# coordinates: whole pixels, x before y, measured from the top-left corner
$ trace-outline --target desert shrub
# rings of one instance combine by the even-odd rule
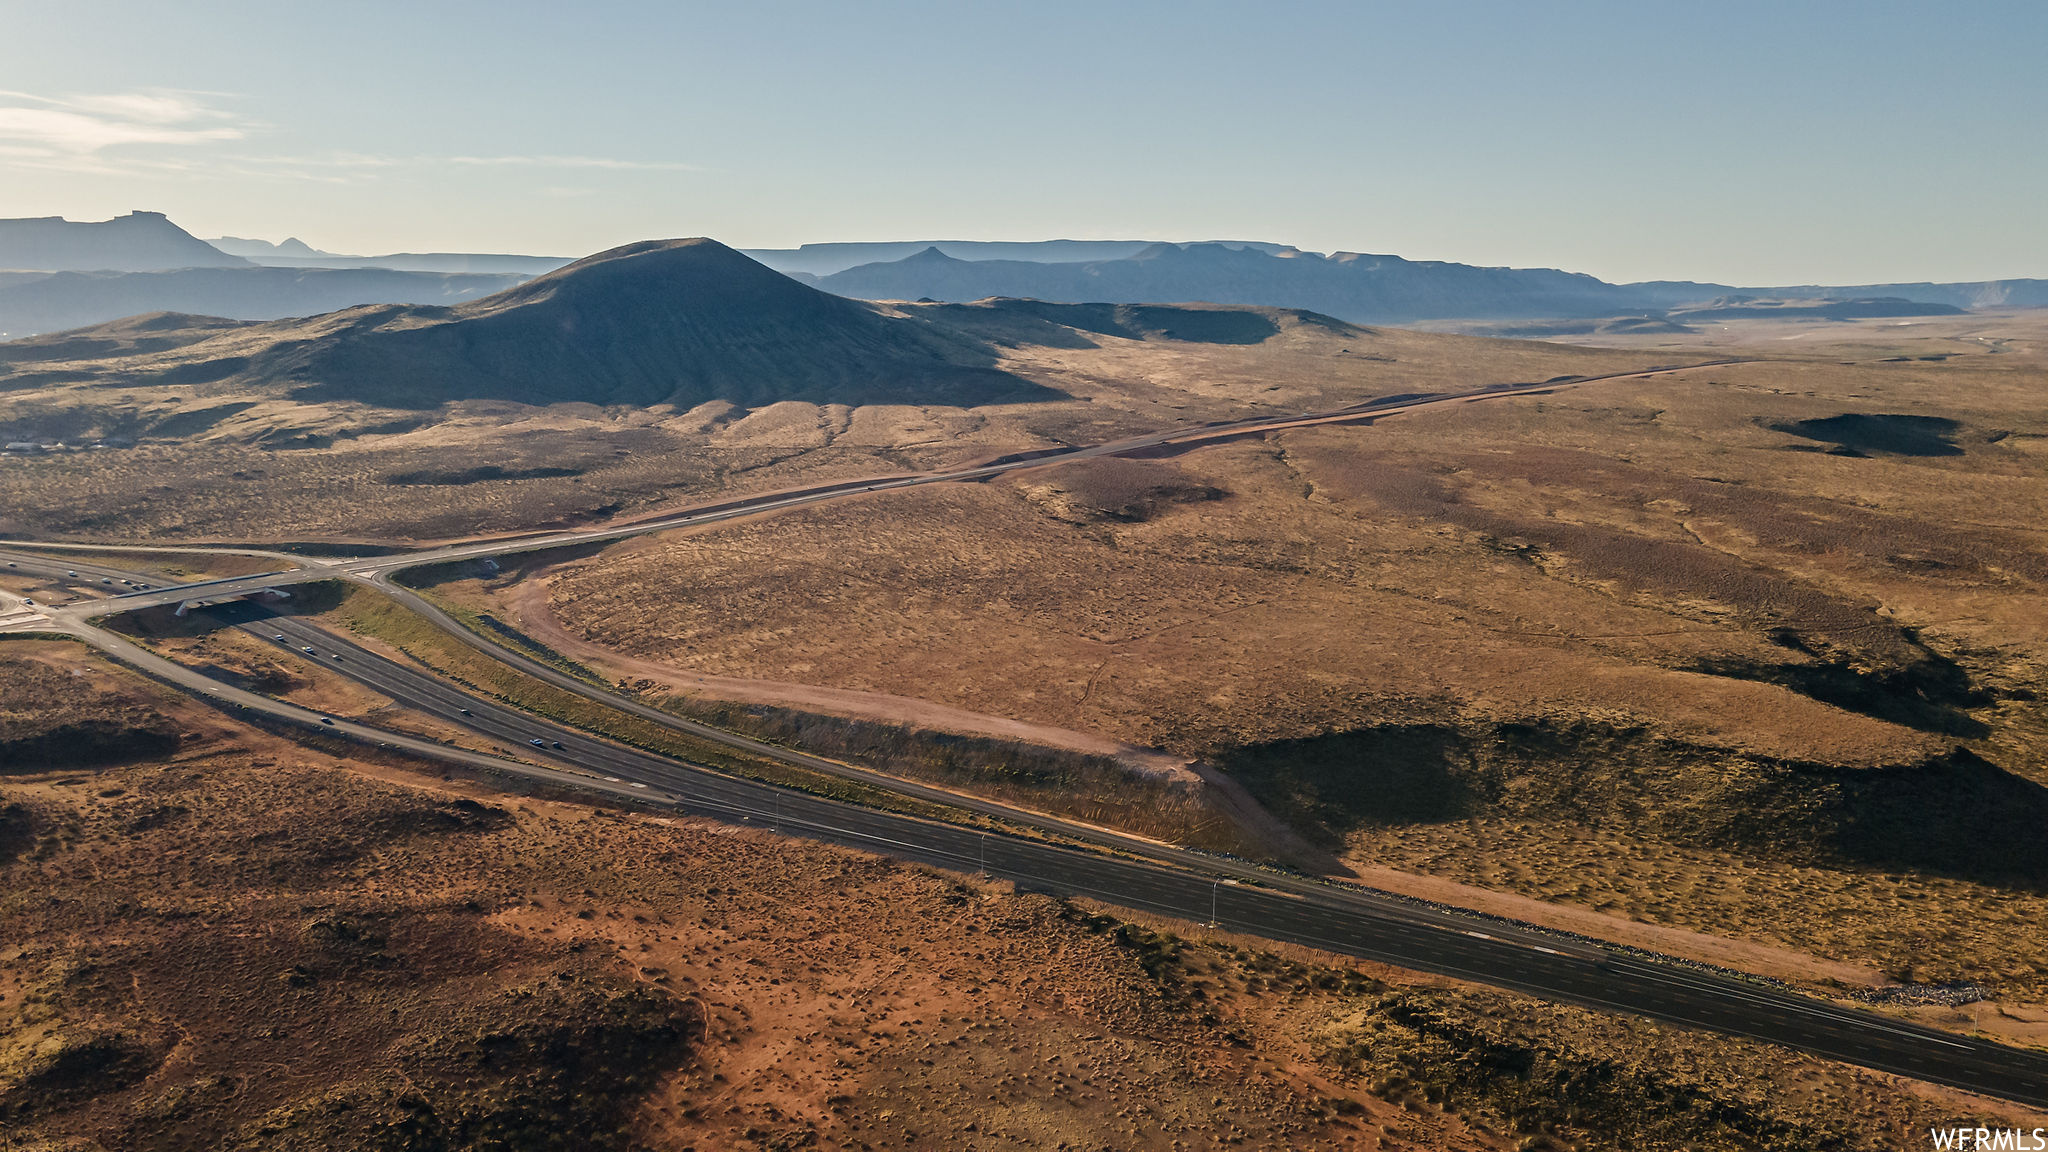
[[[1365,1012],[1325,1033],[1325,1059],[1367,1080],[1380,1094],[1399,1099],[1412,1094],[1454,1111],[1490,1113],[1518,1132],[1559,1134],[1567,1146],[1587,1151],[1730,1148],[1810,1152],[1848,1146],[1848,1133],[1824,1130],[1776,1115],[1767,1095],[1677,1075],[1649,1053],[1620,1055],[1578,1051],[1567,1039],[1524,1035],[1441,992],[1399,991],[1380,996]]]
[[[92,689],[63,671],[38,662],[0,657],[0,773],[94,766],[168,755],[179,745],[179,731],[166,715],[137,700]]]

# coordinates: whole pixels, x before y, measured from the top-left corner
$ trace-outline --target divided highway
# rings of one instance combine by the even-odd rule
[[[302,620],[261,614],[234,625],[404,704],[502,743],[526,762],[466,751],[347,720],[325,725],[317,714],[228,686],[92,628],[85,637],[109,654],[236,712],[261,712],[289,723],[528,779],[618,795],[710,818],[743,822],[962,871],[980,871],[1032,890],[1078,896],[1392,965],[1495,985],[1542,997],[1784,1044],[1813,1054],[2048,1108],[2048,1057],[1916,1025],[1716,973],[1630,957],[1564,938],[1109,834],[1089,836],[1128,854],[1119,856],[875,810],[729,776],[609,741],[529,715],[390,659]],[[1048,818],[1033,823],[1071,835],[1073,826]],[[71,565],[87,578],[117,570]],[[939,799],[963,807],[962,798],[933,789]],[[1018,811],[991,804],[1008,819]],[[251,607],[226,609],[247,617]]]
[[[1410,903],[1360,889],[1317,883],[902,781],[767,745],[755,750],[916,795],[1111,848],[1121,856],[906,816],[749,781],[611,742],[520,712],[296,619],[266,616],[237,623],[270,643],[286,646],[405,705],[506,745],[522,760],[468,751],[314,713],[210,679],[91,625],[91,618],[134,608],[238,597],[263,589],[337,577],[375,585],[412,599],[383,579],[403,568],[631,536],[788,508],[874,490],[968,480],[1090,456],[1119,455],[1285,427],[1399,412],[1425,404],[1525,393],[1591,381],[1587,378],[1364,405],[1288,418],[1266,418],[1169,432],[943,473],[880,478],[728,502],[612,528],[483,542],[398,555],[328,561],[298,559],[298,570],[135,591],[105,580],[137,579],[133,572],[19,552],[0,552],[0,559],[25,571],[74,572],[110,598],[27,610],[10,603],[0,629],[64,631],[143,671],[227,708],[505,774],[625,796],[717,819],[735,819],[963,871],[982,871],[1032,889],[1077,896],[1404,967],[1510,988],[1530,994],[1773,1042],[1821,1056],[2048,1108],[2048,1055],[1982,1042],[1720,974],[1616,954],[1581,942]],[[511,656],[463,631],[458,633],[503,660]],[[660,722],[684,729],[700,727],[656,713]],[[758,744],[723,732],[726,743]]]

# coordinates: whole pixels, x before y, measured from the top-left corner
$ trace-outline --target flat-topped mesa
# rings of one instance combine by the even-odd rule
[[[177,226],[160,212],[136,211],[124,216],[97,222],[75,222],[56,217],[0,220],[0,269],[32,271],[155,271],[186,268],[247,266],[249,261],[216,249]]]

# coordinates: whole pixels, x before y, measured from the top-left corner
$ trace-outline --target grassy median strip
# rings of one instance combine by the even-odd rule
[[[927,731],[889,723],[818,714],[778,706],[649,694],[644,702],[664,712],[765,743],[864,766],[905,780],[968,792],[988,800],[1181,845],[1254,858],[1263,856],[1263,847],[1249,840],[1206,791],[1180,783],[1137,776],[1111,757],[999,739]],[[406,581],[408,588],[478,637],[606,691],[617,691],[605,677],[490,614]]]
[[[915,799],[881,788],[798,767],[691,736],[543,682],[475,650],[407,608],[372,590],[352,586],[340,605],[324,617],[354,633],[386,642],[442,677],[521,710],[631,746],[740,776],[801,790],[832,799],[958,823],[978,822],[974,814]]]
[[[492,642],[600,689],[608,689],[612,686],[603,676],[534,638],[505,623],[490,613],[479,612],[450,600],[415,589],[414,594],[419,595],[471,632]],[[394,608],[406,612],[402,605],[392,603]]]

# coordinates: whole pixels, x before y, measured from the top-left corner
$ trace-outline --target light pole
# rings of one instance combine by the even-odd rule
[[[1219,877],[1212,879],[1212,892],[1211,915],[1207,928],[1220,928],[1220,919],[1218,913],[1218,895],[1221,885],[1227,883],[1238,887],[1238,880]]]

